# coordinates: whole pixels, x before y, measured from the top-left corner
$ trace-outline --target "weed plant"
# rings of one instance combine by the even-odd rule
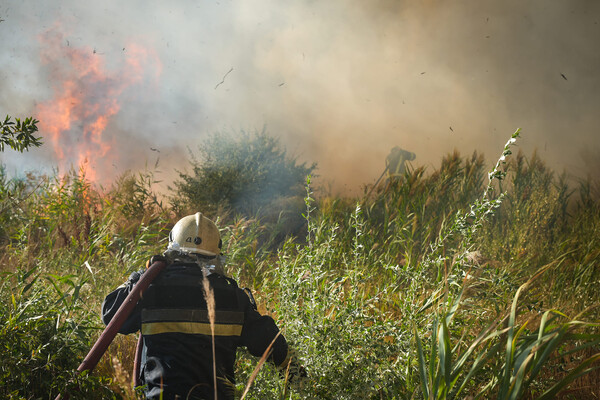
[[[591,396],[598,383],[598,329],[597,288],[600,283],[600,194],[594,181],[581,182],[575,191],[564,176],[556,176],[536,155],[509,157],[517,135],[511,137],[492,173],[486,175],[484,158],[477,154],[464,158],[457,153],[446,156],[437,170],[408,169],[401,178],[386,181],[359,199],[316,197],[308,181],[303,217],[290,213],[238,217],[230,210],[224,210],[218,219],[228,258],[227,271],[255,293],[261,312],[274,316],[309,376],[288,384],[268,363],[257,369],[258,361],[242,351],[237,361],[238,394],[246,399],[321,399],[508,398],[560,397],[568,389],[573,398]],[[0,291],[2,357],[0,390],[1,398],[53,398],[60,390],[80,385],[83,398],[135,398],[128,385],[136,338],[118,337],[93,374],[75,374],[74,370],[101,331],[99,312],[103,297],[154,254],[162,253],[169,228],[180,217],[177,206],[163,204],[154,189],[153,173],[124,174],[107,190],[90,185],[83,171],[73,171],[64,178],[30,175],[20,180],[8,179],[0,168],[0,270],[4,274]]]
[[[578,319],[584,316],[598,322],[597,313],[568,316],[555,309],[542,309],[543,284],[534,286],[561,268],[560,258],[544,267],[535,263],[502,263],[503,259],[491,261],[480,236],[491,233],[485,222],[500,209],[507,196],[501,184],[506,178],[507,159],[518,136],[517,131],[507,144],[497,165],[489,175],[489,185],[482,187],[480,158],[476,156],[462,164],[456,156],[446,159],[440,172],[428,179],[422,178],[422,169],[405,173],[406,185],[388,181],[369,205],[370,218],[365,218],[360,203],[345,213],[335,209],[339,204],[328,204],[327,213],[319,213],[308,190],[307,203],[308,234],[305,243],[299,244],[291,240],[285,243],[264,282],[277,299],[269,302],[294,343],[311,374],[308,382],[294,393],[301,398],[339,399],[388,398],[461,398],[466,395],[490,398],[522,398],[536,393],[547,398],[553,397],[599,359],[597,353],[580,359],[581,364],[559,378],[542,374],[565,355],[597,348],[599,337],[594,324]],[[445,185],[453,185],[456,201],[430,200]],[[544,201],[539,208],[528,208],[530,221],[536,221],[548,206]],[[537,229],[555,228],[551,217],[538,222]],[[271,389],[270,398],[283,391],[267,378]],[[567,213],[561,212],[555,218],[566,224]],[[437,213],[428,210],[436,201],[441,207]],[[561,305],[571,308],[576,299],[572,297]],[[555,199],[567,201],[563,189]],[[527,287],[536,295],[524,298]],[[527,314],[525,322],[519,322],[519,313]],[[257,398],[265,397],[265,384]],[[450,180],[447,169],[456,175]],[[396,186],[406,192],[397,193]]]

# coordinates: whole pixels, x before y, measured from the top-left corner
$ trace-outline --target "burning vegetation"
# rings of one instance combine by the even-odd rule
[[[40,127],[52,148],[60,171],[64,174],[73,165],[85,168],[88,181],[106,184],[115,174],[113,166],[124,149],[118,148],[124,144],[107,130],[112,118],[118,113],[127,91],[133,89],[150,75],[156,77],[160,74],[161,65],[151,52],[136,44],[131,44],[123,48],[123,59],[115,69],[109,69],[103,55],[90,47],[73,47],[58,26],[54,27],[40,37],[44,49],[41,58],[42,64],[46,66],[49,76],[48,82],[52,82],[53,97],[37,105],[36,115],[40,121]]]

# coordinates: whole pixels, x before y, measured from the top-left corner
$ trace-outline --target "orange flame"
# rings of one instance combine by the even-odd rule
[[[103,56],[94,49],[87,47],[71,47],[60,29],[56,27],[46,32],[41,38],[44,48],[41,55],[42,63],[48,67],[54,93],[53,98],[38,105],[37,109],[40,131],[52,144],[59,166],[59,171],[63,172],[75,165],[85,169],[87,179],[92,182],[98,182],[102,179],[103,172],[109,171],[116,160],[110,150],[116,145],[114,138],[107,138],[104,134],[107,128],[120,109],[119,99],[127,88],[144,80],[147,76],[144,66],[152,66],[155,79],[161,72],[160,63],[154,53],[137,45],[127,45],[128,52],[122,51],[126,61],[119,70],[109,71],[105,66]],[[153,58],[151,62],[147,62],[148,58]]]

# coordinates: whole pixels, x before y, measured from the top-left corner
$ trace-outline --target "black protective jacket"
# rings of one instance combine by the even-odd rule
[[[236,357],[236,349],[240,346],[245,346],[253,356],[261,357],[279,332],[273,318],[259,314],[251,297],[231,279],[218,274],[210,274],[205,278],[201,267],[196,264],[175,263],[168,266],[142,294],[142,298],[119,332],[125,334],[141,331],[143,341],[142,360],[140,381],[147,386],[146,395],[148,399],[159,399],[162,391],[162,399],[214,399],[213,370],[213,357],[211,329],[202,281],[207,278],[214,293],[215,309],[214,328],[218,399],[234,399],[234,365]],[[132,273],[128,281],[107,296],[102,307],[103,323],[108,324],[144,271]],[[280,367],[288,363],[288,346],[283,336],[279,335],[275,340],[269,360]]]

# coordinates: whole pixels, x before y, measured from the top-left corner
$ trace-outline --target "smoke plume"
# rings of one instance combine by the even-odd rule
[[[385,168],[385,157],[395,145],[417,154],[412,166],[437,167],[442,156],[455,149],[466,155],[476,151],[484,153],[489,164],[494,162],[510,134],[520,127],[524,135],[518,146],[528,155],[535,151],[553,167],[580,177],[597,173],[600,117],[600,51],[600,1],[509,0],[505,1],[479,0],[410,2],[400,0],[303,2],[257,1],[176,2],[142,1],[87,3],[72,0],[51,3],[8,0],[0,8],[0,35],[4,40],[0,60],[0,112],[16,116],[33,115],[39,118],[46,145],[23,155],[4,152],[2,162],[19,169],[75,165],[85,158],[103,161],[95,166],[99,181],[110,179],[124,171],[154,164],[158,158],[165,175],[186,167],[187,149],[193,150],[213,131],[267,130],[301,161],[317,162],[321,181],[339,189],[355,190],[365,183],[373,183]],[[69,94],[80,94],[70,115],[74,122],[54,139]],[[92,133],[91,127],[101,114],[105,118],[100,135]],[[76,54],[84,65],[77,67],[72,61]],[[89,73],[82,76],[79,67],[88,67]]]

